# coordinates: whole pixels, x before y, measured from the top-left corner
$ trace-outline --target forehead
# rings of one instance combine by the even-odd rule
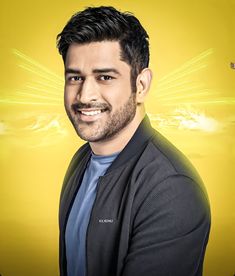
[[[85,44],[78,44],[74,43],[69,46],[68,51],[66,56],[65,67],[68,68],[79,68],[80,70],[89,68],[96,69],[94,68],[110,67],[110,66],[114,67],[118,67],[123,70],[127,69],[130,70],[130,66],[125,62],[121,60],[121,49],[118,41],[103,41],[101,42],[93,42]]]

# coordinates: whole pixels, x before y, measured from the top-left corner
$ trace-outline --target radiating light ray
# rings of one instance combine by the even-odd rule
[[[186,62],[181,66],[175,70],[166,75],[158,81],[156,89],[155,97],[159,105],[172,107],[173,108],[183,104],[187,106],[192,105],[198,106],[202,105],[234,105],[235,102],[233,97],[219,97],[220,93],[205,87],[204,83],[185,81],[184,78],[189,77],[193,73],[197,72],[197,71],[207,67],[209,63],[209,57],[214,53],[214,49],[209,49]]]
[[[50,70],[33,59],[26,55],[16,49],[12,49],[13,53],[17,56],[21,58],[23,61],[27,62],[32,65],[39,70],[46,73],[48,75],[49,75],[58,82],[62,82],[63,84],[63,78],[62,78]]]
[[[42,105],[51,106],[49,105],[56,106],[61,106],[61,104],[60,103],[40,102],[35,102],[27,101],[29,100],[24,101],[17,99],[9,99],[5,98],[7,99],[0,99],[0,103],[5,104],[13,104],[20,105],[18,104],[23,105]]]
[[[49,97],[44,95],[34,94],[33,94],[29,92],[24,92],[17,90],[17,94],[20,95],[28,97],[31,97],[36,99],[40,99],[56,101],[60,103],[61,103],[61,101],[53,97]]]
[[[160,87],[178,79],[178,76],[181,77],[183,73],[184,76],[201,69],[206,67],[207,65],[206,58],[213,54],[214,50],[212,48],[207,50],[195,57],[186,62],[181,66],[175,70],[161,78],[159,81],[159,87]],[[197,65],[196,66],[197,63],[202,61],[204,63]],[[189,70],[187,69],[190,68]]]
[[[58,90],[55,92],[49,91],[42,87],[39,87],[31,85],[26,85],[26,88],[30,89],[30,91],[35,91],[35,90],[43,93],[44,94],[51,95],[49,96],[54,96],[55,99],[59,98],[58,97]]]
[[[63,83],[55,79],[51,78],[51,76],[50,75],[46,75],[46,73],[45,72],[41,72],[37,70],[39,69],[29,66],[31,65],[21,64],[18,66],[34,74],[35,75],[36,75],[43,78],[44,79],[48,81],[48,82],[53,84],[60,83],[62,84]]]
[[[196,86],[191,86],[179,88],[179,89],[172,92],[166,93],[163,95],[159,95],[158,99],[163,99],[168,97],[170,98],[176,94],[182,94],[183,92],[187,92],[187,94],[181,96],[187,96],[189,92],[194,93],[195,90],[196,94],[198,92],[201,90],[204,90],[202,85],[194,85]]]
[[[173,82],[178,81],[178,80],[183,78],[202,69],[207,67],[207,65],[205,64],[201,64],[203,65],[196,66],[190,69],[183,71],[185,72],[178,73],[180,74],[173,76],[175,77],[171,79],[166,82],[165,80],[165,82],[161,82],[161,80],[159,80],[158,87],[160,87],[165,86],[165,85]]]
[[[199,100],[199,98],[199,97],[212,95],[212,93],[207,91],[203,92],[201,92],[185,95],[171,97],[169,98],[161,99],[160,102],[165,104],[165,102],[172,101],[176,101],[180,100],[182,104],[184,102],[186,101],[184,100],[188,100],[188,98],[196,98],[194,97],[198,98],[198,99],[195,100]],[[182,101],[183,98],[184,101]]]
[[[180,81],[182,82],[178,82],[171,84],[173,85],[165,86],[161,87],[161,89],[158,85],[157,88],[158,93],[160,94],[156,95],[161,97],[167,94],[169,94],[173,93],[179,89],[177,88],[183,88],[187,86],[187,87],[196,86],[197,86],[197,88],[203,87],[202,86],[202,84],[198,84],[196,85],[189,81]],[[158,92],[163,92],[165,93],[161,95],[161,93]],[[164,91],[170,91],[167,93]],[[174,90],[171,90],[172,89]]]
[[[203,83],[194,82],[186,81],[184,79],[194,73],[207,67],[208,65],[208,58],[214,53],[213,49],[208,49],[202,53],[186,62],[181,66],[175,70],[170,73],[166,75],[158,81],[156,88],[156,93],[153,93],[157,99],[157,101],[163,105],[168,105],[168,102],[172,102],[169,104],[172,105],[177,104],[174,102],[180,100],[184,102],[190,99],[194,98],[195,100],[205,98],[210,96],[213,97],[215,96],[215,91],[210,91],[210,93],[208,89],[205,89]]]
[[[24,88],[18,88],[13,91],[10,91],[10,93],[7,93],[7,96],[0,98],[0,103],[3,104],[29,105],[62,105],[63,99],[63,78],[54,73],[47,68],[28,56],[13,48],[14,55],[18,57],[20,61],[19,67],[32,73],[33,75],[38,77],[37,81],[33,83],[26,84]]]
[[[37,84],[39,84],[39,87],[43,87],[52,89],[53,92],[53,90],[58,91],[63,90],[64,83],[63,85],[59,84],[51,84],[45,81],[44,79],[43,81],[37,80],[33,81]]]
[[[234,105],[235,103],[235,99],[233,98],[229,98],[229,97],[225,99],[218,98],[218,99],[207,100],[201,101],[199,98],[198,101],[188,102],[183,102],[184,105],[206,105],[204,104],[213,105]],[[176,106],[176,103],[166,103],[163,105],[172,106]]]

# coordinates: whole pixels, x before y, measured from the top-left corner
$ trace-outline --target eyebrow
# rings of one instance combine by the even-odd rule
[[[119,71],[114,68],[102,68],[100,69],[94,69],[93,68],[92,73],[110,73],[110,72],[114,73],[118,75],[120,75]],[[65,70],[65,74],[70,74],[68,73],[76,74],[80,74],[82,73],[81,70],[78,69],[68,68]]]
[[[91,71],[94,73],[110,73],[110,72],[114,73],[118,75],[120,75],[119,71],[114,68],[103,68],[101,69],[95,69]]]
[[[65,74],[70,74],[68,73],[77,74],[81,74],[81,71],[77,69],[69,68],[68,67],[65,71]]]

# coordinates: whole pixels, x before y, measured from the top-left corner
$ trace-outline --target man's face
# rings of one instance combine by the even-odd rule
[[[94,42],[87,44],[71,44],[67,53],[65,65],[65,94],[64,98],[66,111],[78,135],[83,139],[90,142],[104,141],[120,133],[122,129],[126,127],[134,118],[136,111],[136,100],[135,93],[132,93],[130,79],[130,66],[125,62],[120,59],[121,50],[118,41],[104,41],[102,42]]]

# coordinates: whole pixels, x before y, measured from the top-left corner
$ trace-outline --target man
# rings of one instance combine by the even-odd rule
[[[78,135],[88,142],[79,149],[73,158],[66,174],[61,194],[60,209],[60,275],[77,276],[181,276],[202,275],[203,260],[210,229],[210,212],[206,193],[200,178],[183,155],[168,141],[152,128],[144,108],[144,101],[150,86],[152,75],[148,67],[149,59],[148,35],[136,17],[128,13],[122,13],[111,7],[92,7],[78,13],[73,16],[58,36],[58,48],[63,57],[65,69],[65,109]]]

